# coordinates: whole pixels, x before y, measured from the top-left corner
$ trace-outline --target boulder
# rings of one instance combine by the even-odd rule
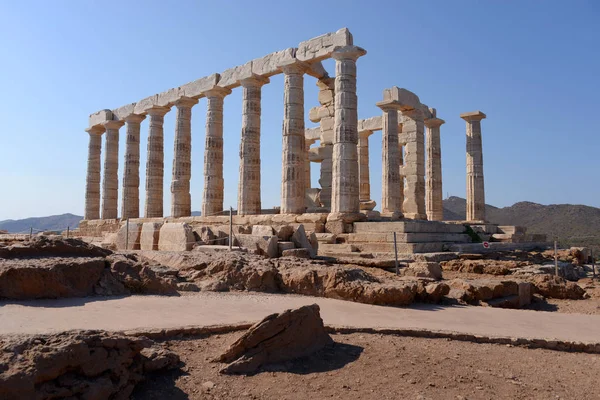
[[[273,236],[274,232],[273,228],[269,225],[253,225],[251,234],[255,236]]]
[[[280,241],[290,241],[291,238],[294,232],[294,230],[293,226],[289,225],[283,225],[276,228],[277,232],[276,232],[278,237]]]
[[[273,314],[268,316],[260,322],[252,326],[244,335],[232,344],[223,354],[216,358],[216,362],[229,363],[219,372],[229,374],[250,374],[255,372],[264,365],[283,362],[310,355],[328,345],[334,344],[332,338],[326,333],[323,322],[320,316],[320,310],[318,304],[308,305],[294,310],[287,310],[279,314]]]
[[[195,243],[195,240],[191,226],[186,223],[165,223],[160,229],[158,247],[159,250],[164,251],[190,251]]]
[[[234,245],[244,247],[256,254],[263,255],[272,258],[278,257],[278,237],[273,235],[271,236],[257,236],[250,234],[236,234],[235,237],[236,243]]]
[[[0,247],[0,258],[5,258],[9,259],[14,258],[43,257],[104,257],[113,253],[112,251],[95,246],[78,239],[70,239],[50,238],[43,236],[31,238],[32,240],[17,244],[5,247]]]
[[[316,252],[304,229],[304,225],[300,224],[292,236],[292,240],[297,248],[303,248],[308,250],[311,257],[316,256]],[[316,242],[316,235],[315,240]]]
[[[295,246],[293,242],[283,241],[279,241],[278,244],[278,253],[281,257],[282,256],[284,251],[292,249],[295,249]]]
[[[529,280],[534,286],[534,291],[542,296],[550,298],[563,299],[569,299],[576,300],[585,298],[587,294],[585,290],[575,283],[567,281],[560,277],[553,275],[541,274],[532,276]]]
[[[310,259],[311,257],[311,253],[308,249],[302,248],[294,248],[290,249],[287,249],[282,251],[282,256],[285,257],[294,257],[299,258]]]
[[[127,222],[122,225],[117,233],[115,245],[118,250],[140,250],[140,239],[142,228],[143,223],[137,223]]]
[[[406,268],[402,269],[403,275],[406,276],[412,276],[422,278],[428,278],[438,280],[442,279],[442,269],[439,263],[435,262],[414,262],[409,264]]]
[[[158,246],[160,230],[163,224],[154,222],[149,222],[147,223],[143,223],[140,236],[140,250],[158,250]]]

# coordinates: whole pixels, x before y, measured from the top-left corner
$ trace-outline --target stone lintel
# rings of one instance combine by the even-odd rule
[[[367,138],[375,132],[371,130],[358,130],[359,137],[365,137]]]
[[[433,128],[438,127],[445,123],[446,122],[442,119],[436,118],[428,118],[430,119],[425,119],[424,122],[425,126],[429,128]]]
[[[366,50],[360,47],[356,46],[346,46],[344,47],[340,47],[335,49],[331,54],[331,58],[338,60],[352,60],[356,61],[358,58],[367,54]]]
[[[90,134],[96,134],[100,135],[105,132],[105,127],[102,125],[95,125],[84,130]]]
[[[479,111],[468,112],[460,114],[460,118],[464,119],[466,121],[479,121],[486,118],[486,114],[478,110]]]
[[[130,114],[123,119],[123,120],[128,123],[141,123],[146,117],[145,115],[131,114]]]
[[[359,131],[366,131],[368,130],[373,131],[377,131],[382,130],[382,124],[383,124],[381,115],[369,118],[359,120],[358,123],[357,127]]]
[[[296,58],[301,61],[320,61],[331,57],[331,54],[340,47],[353,46],[353,36],[347,28],[343,28],[333,33],[328,33],[302,42],[298,45],[298,49],[296,54]]]
[[[89,125],[88,123],[89,128],[91,128],[97,126],[102,126],[106,121],[111,120],[113,119],[113,115],[111,110],[107,109],[104,109],[90,115],[89,118]]]
[[[399,88],[395,86],[391,88],[384,89],[383,94],[383,100],[392,100],[396,102],[400,107],[400,111],[406,111],[414,109],[419,108],[421,104],[419,97],[415,94],[403,88]]]
[[[224,71],[220,74],[220,79],[218,85],[225,88],[232,89],[240,86],[240,81],[248,77],[252,76],[252,60],[242,65],[231,68]]]
[[[220,75],[216,73],[196,80],[183,85],[179,88],[183,95],[187,97],[199,99],[200,98],[205,97],[205,92],[206,92],[216,87],[220,79]]]
[[[269,78],[264,77],[253,74],[249,76],[244,78],[239,81],[240,85],[244,87],[251,87],[256,86],[260,87],[270,82]]]
[[[312,128],[309,128],[305,129],[305,136],[306,140],[320,140],[321,132],[320,127],[316,127]]]
[[[422,114],[424,119],[426,119],[433,118],[432,113],[431,115],[430,108],[426,105],[421,103],[417,108],[420,110]]]
[[[112,120],[111,121],[107,121],[103,124],[106,129],[119,129],[124,125],[124,121]]]
[[[257,76],[270,77],[282,72],[282,67],[294,64],[298,62],[295,57],[297,49],[295,48],[289,48],[277,52],[271,53],[261,58],[258,58],[251,61],[251,72]]]

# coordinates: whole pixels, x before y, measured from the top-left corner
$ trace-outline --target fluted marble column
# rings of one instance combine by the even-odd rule
[[[100,173],[101,165],[101,160],[102,134],[104,131],[104,127],[93,127],[86,130],[89,134],[88,157],[86,185],[85,202],[85,209],[84,220],[94,220],[100,218],[100,185],[101,177]]]
[[[480,111],[475,111],[461,114],[460,117],[466,121],[466,137],[467,135],[466,148],[467,182],[466,207],[466,220],[472,222],[481,222],[485,221],[485,197],[481,129],[481,120],[487,116]]]
[[[375,201],[372,200],[370,194],[370,180],[369,157],[369,138],[374,132],[368,130],[366,131],[359,132],[358,145],[357,149],[358,153],[359,183],[359,200],[360,204],[359,206],[360,210],[364,210],[369,211],[373,210],[376,205]]]
[[[191,168],[191,110],[192,106],[198,103],[198,100],[186,97],[181,97],[175,104],[177,110],[174,149],[174,153],[171,190],[172,195],[171,208],[171,217],[185,217],[191,215],[191,197],[190,190]]]
[[[240,148],[240,174],[238,190],[238,215],[249,215],[261,213],[261,175],[260,144],[261,100],[261,87],[270,81],[267,78],[251,77],[240,82],[243,89],[243,99],[241,139]]]
[[[356,78],[356,60],[367,52],[363,49],[355,46],[348,46],[337,49],[332,55],[336,62],[335,91],[335,98],[334,105],[335,109],[332,172],[332,190],[331,213],[359,213],[359,191],[358,158],[357,149],[358,139],[357,122],[358,124],[357,109]]]
[[[123,182],[122,200],[121,215],[121,219],[139,218],[139,185],[140,181],[139,176],[140,152],[140,124],[146,116],[133,114],[126,117],[125,121],[127,125],[126,147],[124,159]]]
[[[424,117],[422,111],[416,109],[411,111],[403,111],[403,135],[406,141],[405,147],[404,162],[402,170],[406,183],[404,197],[403,212],[405,217],[415,219],[426,219],[425,196],[425,154]]]
[[[424,122],[427,129],[426,144],[427,159],[426,178],[426,207],[427,219],[433,221],[443,221],[443,200],[442,177],[441,151],[440,134],[440,126],[446,122],[443,120],[435,117],[430,119],[426,119]]]
[[[304,133],[304,81],[303,76],[306,66],[300,62],[283,67],[284,77],[284,116],[282,138],[282,174],[280,214],[300,214],[305,212],[306,167],[305,162],[308,158]]]
[[[399,152],[400,148],[398,144],[398,111],[397,106],[381,102],[376,104],[383,110],[382,128],[382,215],[394,218],[402,218],[401,186],[399,163]]]
[[[147,149],[145,210],[144,218],[156,218],[163,217],[164,167],[164,116],[170,109],[166,107],[152,107],[146,112],[150,116],[149,125],[149,131]]]
[[[104,167],[103,189],[102,202],[102,219],[116,219],[118,215],[118,161],[119,139],[119,130],[125,123],[121,121],[106,121],[104,125],[106,132]]]
[[[223,109],[224,97],[232,92],[225,88],[216,87],[205,93],[207,100],[206,131],[204,159],[204,185],[202,206],[201,213],[204,216],[214,215],[223,211],[224,188],[223,167]]]

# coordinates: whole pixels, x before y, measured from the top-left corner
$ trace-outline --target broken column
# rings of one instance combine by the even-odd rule
[[[102,219],[116,219],[118,215],[118,161],[119,139],[119,129],[125,124],[121,121],[110,120],[104,123],[106,131],[105,156],[104,163],[103,193],[102,198]]]
[[[304,82],[303,75],[307,65],[302,63],[297,62],[282,67],[284,75],[284,113],[282,147],[282,177],[280,213],[285,214],[300,214],[305,212],[306,172],[305,162],[308,158],[304,134],[304,92],[303,88]]]
[[[89,135],[88,158],[86,184],[85,203],[85,209],[84,220],[92,220],[100,218],[100,182],[101,178],[100,174],[101,164],[101,150],[102,134],[105,128],[96,126],[86,130]]]
[[[249,215],[261,213],[261,188],[260,131],[261,109],[261,87],[265,84],[269,82],[268,78],[254,76],[240,81],[243,88],[243,108],[240,150],[240,174],[238,190],[238,215]]]
[[[127,125],[126,147],[124,159],[123,180],[121,219],[139,218],[139,187],[140,141],[140,124],[146,117],[142,115],[131,114],[124,119]]]
[[[164,115],[171,110],[167,107],[160,107],[156,106],[148,109],[147,113],[150,117],[147,149],[145,209],[144,218],[158,218],[163,216],[164,157],[164,132],[163,128],[164,120]]]
[[[214,215],[223,211],[224,188],[223,169],[223,109],[224,97],[232,92],[230,89],[215,87],[205,93],[207,100],[206,133],[204,159],[204,185],[201,215],[206,216]]]
[[[470,222],[485,222],[485,197],[484,184],[483,161],[482,148],[481,125],[481,120],[487,116],[480,111],[461,113],[460,117],[466,121],[466,154],[467,176],[466,211],[466,220]]]
[[[433,117],[425,120],[424,123],[427,129],[426,144],[427,157],[426,180],[426,207],[427,219],[433,221],[443,221],[443,201],[442,178],[441,150],[440,135],[440,126],[446,122],[436,117],[436,110],[430,107],[430,111]]]
[[[332,195],[331,214],[344,213],[353,214],[359,212],[359,187],[357,146],[358,142],[357,118],[356,71],[356,60],[367,52],[358,46],[347,46],[339,48],[331,54],[336,61],[335,94],[335,105],[334,132],[332,166]]]
[[[383,111],[382,128],[382,208],[381,212],[382,216],[389,217],[393,219],[401,218],[403,216],[402,211],[400,169],[398,137],[398,105],[392,100],[385,100],[376,104]]]
[[[187,97],[182,97],[175,102],[177,110],[176,124],[174,146],[174,154],[171,189],[172,197],[171,212],[171,217],[185,217],[191,215],[191,197],[190,190],[191,168],[191,110],[192,106],[198,103],[198,100]]]

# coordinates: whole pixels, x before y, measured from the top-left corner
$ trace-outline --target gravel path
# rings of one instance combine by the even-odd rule
[[[152,328],[172,328],[188,326],[201,326],[258,321],[268,314],[307,304],[319,303],[325,324],[337,326],[412,329],[465,333],[501,337],[522,337],[536,339],[554,339],[595,343],[600,341],[600,315],[565,314],[524,310],[508,310],[483,307],[445,307],[433,305],[421,305],[405,308],[381,307],[330,299],[291,295],[274,295],[239,293],[199,293],[177,297],[149,296],[23,301],[0,302],[0,334],[19,333],[44,333],[76,329],[126,330]]]

